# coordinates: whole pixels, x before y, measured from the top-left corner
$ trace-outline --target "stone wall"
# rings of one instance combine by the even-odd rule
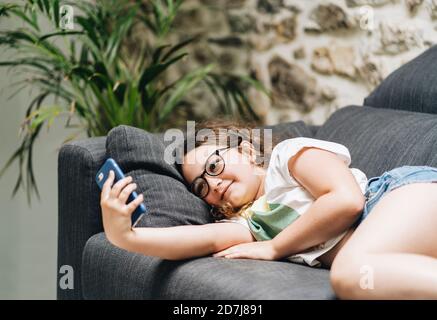
[[[222,70],[255,75],[272,93],[272,101],[255,90],[250,91],[251,102],[258,114],[262,116],[267,124],[289,121],[303,120],[311,124],[322,124],[335,109],[352,104],[362,105],[364,99],[388,74],[432,45],[437,34],[437,0],[245,0],[185,0],[175,24],[176,36],[180,38],[196,34],[203,39],[195,45],[192,53],[199,63],[216,62]],[[201,102],[196,111],[208,115],[214,114],[210,98],[204,90],[198,90],[195,99]],[[184,67],[191,67],[189,62]]]

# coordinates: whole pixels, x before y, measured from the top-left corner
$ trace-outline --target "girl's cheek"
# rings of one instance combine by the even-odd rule
[[[218,206],[216,205],[220,205],[220,201],[219,201],[220,199],[216,196],[211,196],[212,198],[210,202],[212,204]]]

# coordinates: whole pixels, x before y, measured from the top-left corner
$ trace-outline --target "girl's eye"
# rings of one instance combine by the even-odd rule
[[[193,193],[202,198],[206,197],[209,191],[209,188],[207,183],[203,178],[199,178],[193,182],[192,189]]]
[[[208,165],[208,172],[213,173],[219,172],[218,171],[220,166],[220,158],[215,158],[217,159],[213,159]]]

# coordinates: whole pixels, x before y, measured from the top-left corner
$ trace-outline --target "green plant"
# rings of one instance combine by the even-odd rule
[[[169,126],[168,117],[183,104],[183,100],[189,91],[201,83],[205,83],[217,100],[222,114],[258,121],[258,117],[253,111],[244,92],[244,84],[253,85],[262,90],[259,83],[248,77],[216,73],[212,64],[195,69],[175,80],[169,82],[165,75],[170,67],[187,59],[187,53],[181,51],[196,39],[189,39],[175,45],[168,45],[165,41],[182,0],[134,1],[130,0],[63,1],[55,0],[27,0],[20,4],[0,4],[0,18],[14,17],[22,22],[22,27],[0,32],[0,46],[6,47],[12,54],[9,60],[0,62],[0,66],[13,67],[14,72],[24,71],[26,76],[13,84],[21,89],[31,87],[39,90],[28,106],[25,119],[21,127],[22,139],[21,144],[9,159],[0,172],[0,177],[11,164],[18,160],[19,174],[13,192],[14,196],[22,185],[26,190],[29,204],[33,190],[39,199],[38,189],[33,170],[32,156],[34,143],[44,125],[48,127],[61,115],[67,115],[66,127],[78,127],[80,132],[85,130],[88,136],[104,136],[112,128],[123,123],[154,132],[162,130]],[[130,50],[126,42],[139,29],[148,34],[146,42],[137,44],[135,50]],[[68,5],[74,11],[74,30],[62,29],[59,25],[68,18]],[[49,97],[55,97],[55,104],[45,104]],[[73,120],[80,122],[73,126]]]

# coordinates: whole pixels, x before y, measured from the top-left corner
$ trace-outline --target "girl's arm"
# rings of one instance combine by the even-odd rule
[[[351,227],[363,209],[365,199],[359,186],[350,170],[338,156],[328,151],[311,147],[305,148],[289,159],[288,166],[290,174],[316,199],[307,211],[298,219],[284,229],[272,240],[272,244],[279,258],[298,253],[331,239],[339,235]]]
[[[111,188],[114,177],[112,170],[102,189],[101,202],[103,225],[108,240],[115,245],[126,250],[171,260],[178,260],[207,255],[241,243],[254,241],[249,229],[236,223],[214,223],[202,225],[192,225],[163,228],[131,228],[131,214],[143,200],[142,195],[126,205],[128,197],[136,188],[136,184],[132,183],[131,176],[119,181]]]
[[[249,230],[240,224],[222,222],[224,223],[213,223],[202,225],[187,225],[164,228],[134,228],[131,236],[122,245],[123,248],[129,251],[155,256],[170,260],[178,260],[208,255],[225,249],[234,245],[254,241]]]

